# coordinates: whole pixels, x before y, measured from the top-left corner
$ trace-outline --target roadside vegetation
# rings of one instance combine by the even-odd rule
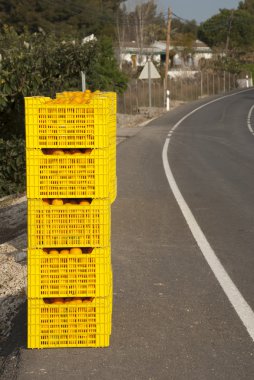
[[[157,40],[166,40],[167,22],[167,15],[159,12],[155,1],[138,2],[135,8],[128,11],[123,0],[66,0],[64,4],[61,0],[50,1],[46,0],[36,1],[26,0],[19,2],[12,0],[0,0],[0,155],[0,196],[25,191],[25,154],[24,97],[33,95],[54,96],[56,92],[81,90],[80,72],[85,71],[88,87],[92,90],[112,90],[122,94],[127,88],[128,80],[138,74],[126,66],[118,63],[115,51],[120,52],[127,41],[136,41],[142,53],[143,48]],[[204,63],[205,68],[215,71],[226,71],[235,74],[246,71],[254,73],[254,0],[240,1],[237,9],[221,9],[219,13],[199,25],[193,20],[184,20],[176,14],[172,19],[171,38],[175,45],[184,46],[184,54],[191,54],[193,44],[197,38],[208,44],[217,53],[217,59]],[[93,33],[97,37],[88,41],[82,40]],[[159,70],[163,76],[164,71],[162,66]]]
[[[25,148],[24,139],[25,135],[24,114],[24,97],[40,95],[45,96],[54,96],[56,92],[61,92],[67,90],[81,90],[80,71],[86,72],[87,85],[91,89],[111,90],[121,93],[126,89],[127,81],[127,76],[119,70],[114,54],[111,40],[106,36],[99,39],[84,43],[81,38],[73,40],[68,39],[62,40],[53,34],[47,35],[40,33],[32,33],[27,30],[22,33],[17,33],[14,27],[4,26],[1,31],[0,38],[0,52],[1,56],[0,67],[0,129],[1,133],[0,146],[0,165],[1,169],[0,180],[0,196],[25,191]]]

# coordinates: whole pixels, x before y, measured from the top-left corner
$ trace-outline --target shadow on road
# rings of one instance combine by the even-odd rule
[[[0,244],[13,239],[22,234],[26,232],[27,224],[27,202],[22,202],[22,203],[15,205],[10,206],[0,209],[1,220],[2,222],[0,234]]]
[[[1,341],[0,362],[0,378],[6,380],[16,379],[16,373],[19,361],[20,352],[21,348],[25,348],[27,340],[27,301],[21,305],[17,314],[13,320],[13,327],[9,336],[7,340]]]

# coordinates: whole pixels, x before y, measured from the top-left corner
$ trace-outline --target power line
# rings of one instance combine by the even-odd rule
[[[185,22],[190,22],[190,20],[185,19],[179,16],[174,13],[171,14],[176,17],[176,18]]]

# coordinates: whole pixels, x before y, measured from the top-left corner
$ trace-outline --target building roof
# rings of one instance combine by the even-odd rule
[[[130,41],[132,42],[127,42],[123,43],[122,48],[121,46],[121,51],[124,53],[136,54],[140,53],[140,48],[139,44],[135,41]],[[144,44],[142,48],[143,53],[146,54],[161,54],[165,51],[160,49],[160,48],[153,45],[146,45]]]
[[[155,41],[153,44],[149,45],[144,45],[142,49],[143,53],[146,54],[165,54],[166,50],[166,41]],[[140,48],[137,42],[136,41],[132,41],[130,42],[126,42],[123,44],[122,51],[126,53],[131,53],[135,54],[140,52]],[[211,48],[209,47],[203,42],[199,40],[196,40],[193,45],[193,49],[195,52],[210,53],[212,52]],[[180,51],[184,50],[184,46],[175,45],[173,40],[172,42],[171,40],[170,49],[171,50],[176,49]]]

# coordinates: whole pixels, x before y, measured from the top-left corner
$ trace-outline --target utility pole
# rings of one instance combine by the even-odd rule
[[[166,54],[165,71],[165,90],[167,90],[167,79],[168,75],[169,59],[169,55],[170,41],[171,27],[172,15],[172,11],[170,7],[168,10],[168,17],[167,32],[166,49]]]

